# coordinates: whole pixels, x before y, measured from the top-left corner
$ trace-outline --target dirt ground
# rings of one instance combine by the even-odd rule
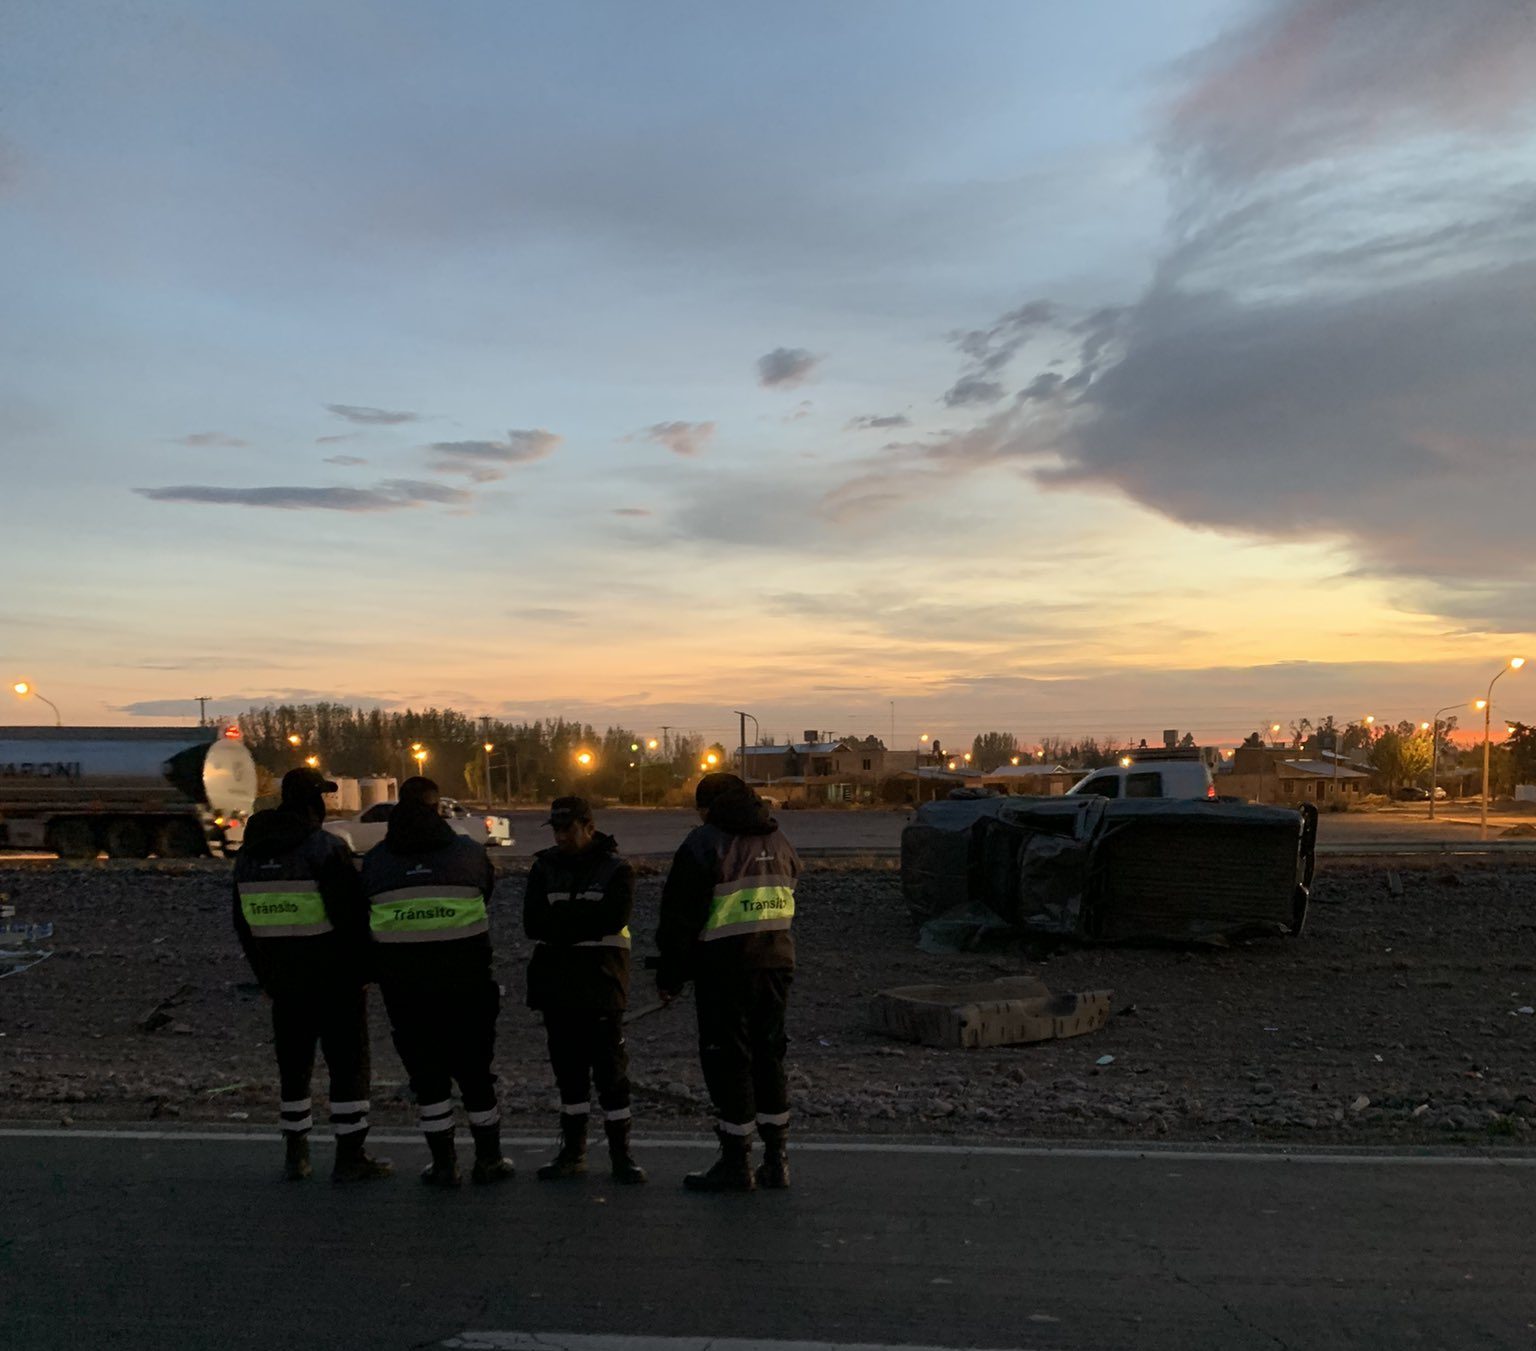
[[[1308,933],[1221,950],[1083,948],[934,958],[917,950],[893,868],[815,867],[801,883],[796,928],[800,962],[789,1014],[795,1115],[807,1131],[1003,1137],[1503,1144],[1536,1144],[1536,865],[1512,860],[1328,865],[1318,875]],[[204,863],[154,867],[91,865],[0,869],[0,885],[20,921],[53,922],[52,958],[0,982],[0,1116],[11,1120],[276,1122],[276,1090],[267,1012],[230,929],[227,871]],[[1113,989],[1115,1014],[1105,1030],[1077,1039],[1009,1049],[949,1052],[892,1042],[863,1028],[869,996],[883,987],[929,981],[953,982],[1034,973],[1057,991]],[[539,1024],[522,1003],[527,946],[520,929],[521,876],[503,878],[494,901],[498,977],[506,989],[497,1048],[504,1107],[512,1132],[550,1130],[555,1099]],[[639,1130],[705,1129],[710,1116],[695,1058],[692,999],[634,1024],[629,1037]],[[373,1000],[374,1122],[399,1128],[415,1122],[378,999]],[[637,969],[654,925],[661,878],[641,878],[633,1008],[652,1003],[648,973]],[[169,999],[155,1031],[143,1031],[147,1015]]]

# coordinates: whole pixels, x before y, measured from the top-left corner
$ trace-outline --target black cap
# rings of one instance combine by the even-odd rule
[[[565,828],[577,822],[592,824],[594,819],[590,805],[585,799],[578,796],[564,796],[555,799],[551,805],[549,818],[542,824],[558,828]]]
[[[281,797],[284,802],[306,802],[325,793],[336,792],[337,785],[315,769],[305,767],[292,769],[284,775],[281,784]]]
[[[713,772],[703,776],[696,787],[695,794],[695,801],[697,809],[706,810],[719,798],[729,793],[747,791],[747,784],[738,776],[728,772]]]

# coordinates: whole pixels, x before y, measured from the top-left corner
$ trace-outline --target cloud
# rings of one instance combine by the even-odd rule
[[[975,376],[968,376],[962,378],[943,395],[943,402],[949,407],[960,407],[969,405],[995,403],[1004,397],[1004,389],[1000,383]]]
[[[509,612],[512,617],[531,623],[558,625],[569,625],[578,623],[584,618],[580,611],[556,607],[529,606],[516,608]]]
[[[768,388],[793,388],[807,381],[822,358],[805,349],[779,347],[759,358],[757,364],[759,383]]]
[[[504,478],[509,467],[541,460],[552,454],[563,441],[561,436],[544,429],[511,429],[503,441],[477,440],[433,443],[426,448],[438,457],[430,466],[436,472],[462,474],[477,482],[488,482]]]
[[[717,423],[711,421],[699,422],[669,421],[655,424],[636,434],[639,439],[662,446],[680,456],[693,457],[703,452],[714,435]]]
[[[360,466],[368,463],[367,459],[352,455],[343,454],[327,457],[324,462],[341,466]]]
[[[315,439],[315,444],[320,445],[338,444],[358,439],[363,435],[360,433],[341,434],[322,436]]]
[[[319,510],[352,513],[375,513],[409,509],[430,504],[461,505],[471,500],[469,492],[435,483],[392,478],[370,488],[283,486],[239,488],[202,485],[188,485],[133,489],[137,494],[157,502],[247,506],[283,510]]]
[[[1451,8],[1426,0],[1281,0],[1192,60],[1165,124],[1162,147],[1174,202],[1171,233],[1145,292],[1133,303],[1082,313],[1035,301],[954,339],[971,364],[944,398],[951,407],[1001,402],[999,371],[1039,338],[1041,367],[1007,405],[950,434],[897,446],[826,495],[822,509],[837,520],[938,493],[964,472],[1006,467],[1045,487],[1123,495],[1182,523],[1241,535],[1344,543],[1365,572],[1395,578],[1405,603],[1493,627],[1535,612],[1536,563],[1510,544],[1525,537],[1536,488],[1536,385],[1525,372],[1536,335],[1536,195],[1527,172],[1536,124],[1536,29],[1527,6],[1484,0]]]
[[[1527,0],[1371,0],[1283,0],[1214,43],[1184,64],[1188,82],[1169,109],[1165,147],[1179,170],[1224,186],[1428,131],[1467,131],[1475,135],[1508,133],[1531,94],[1536,65],[1536,26]]]
[[[340,404],[325,404],[326,409],[334,414],[354,423],[366,425],[395,425],[413,422],[420,420],[420,414],[409,411],[392,411],[375,407]]]
[[[251,709],[272,705],[324,702],[365,709],[385,709],[397,706],[399,701],[384,700],[372,695],[363,695],[304,689],[290,689],[258,694],[228,694],[210,700],[206,709],[211,717],[231,719]],[[196,715],[198,700],[181,698],[143,700],[110,707],[113,711],[135,717],[170,718],[187,718]]]
[[[248,446],[246,441],[218,432],[200,432],[177,438],[175,444],[198,448],[242,448]]]
[[[868,415],[854,418],[846,424],[845,430],[859,430],[882,429],[905,427],[910,425],[910,419],[900,413],[891,415]]]
[[[613,509],[612,514],[616,516],[631,518],[642,518],[649,517],[653,514],[650,509],[634,507],[622,507]]]

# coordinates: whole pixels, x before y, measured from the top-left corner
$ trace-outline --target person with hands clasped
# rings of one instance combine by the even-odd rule
[[[587,1172],[587,1138],[593,1080],[603,1113],[612,1174],[619,1183],[642,1184],[647,1176],[630,1155],[631,1099],[623,1024],[628,998],[631,942],[629,926],[635,895],[634,869],[618,854],[615,838],[597,831],[589,804],[580,797],[555,798],[546,824],[553,829],[555,845],[536,854],[530,868],[524,900],[524,929],[535,945],[527,973],[528,1005],[543,1014],[551,1064],[560,1093],[560,1147],[555,1157],[537,1170],[540,1180],[575,1178]]]

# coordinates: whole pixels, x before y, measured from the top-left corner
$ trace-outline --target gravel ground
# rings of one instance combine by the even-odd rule
[[[805,1130],[980,1137],[1536,1144],[1536,868],[1513,862],[1338,865],[1319,873],[1309,930],[1301,940],[1265,940],[1229,949],[1065,949],[935,958],[917,951],[893,868],[827,867],[812,870],[801,884],[797,925],[800,967],[791,1003],[791,1072],[797,1118]],[[0,883],[21,921],[54,922],[53,958],[0,982],[0,1116],[10,1120],[275,1122],[276,1093],[266,1011],[230,929],[227,874],[215,863],[148,868],[94,865],[0,869]],[[956,982],[1033,973],[1057,991],[1114,989],[1116,1014],[1105,1029],[1080,1039],[998,1050],[944,1051],[895,1043],[863,1029],[868,996],[880,988],[929,981]],[[498,976],[506,988],[497,1061],[510,1131],[551,1130],[554,1095],[538,1021],[522,1004],[527,945],[520,932],[521,877],[505,876],[495,896]],[[696,1062],[691,1001],[638,1022],[629,1034],[639,1130],[705,1129],[710,1115]],[[374,1122],[407,1127],[414,1121],[378,999],[374,999]],[[641,878],[637,958],[654,926],[660,877]],[[634,1008],[651,1004],[648,973],[636,970]],[[147,1014],[170,998],[156,1031],[141,1030]]]

